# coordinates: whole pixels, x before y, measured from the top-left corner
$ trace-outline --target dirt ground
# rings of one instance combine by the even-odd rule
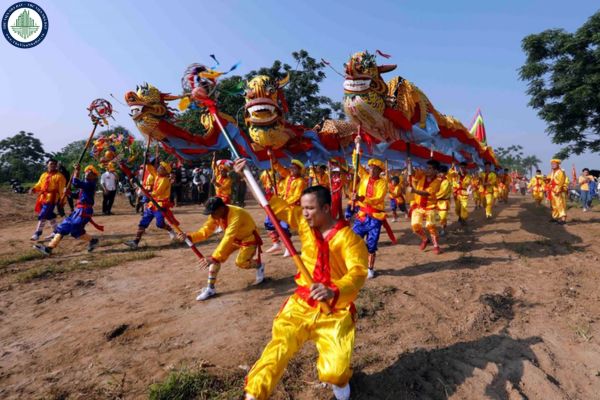
[[[466,230],[452,222],[440,256],[418,250],[418,242],[405,219],[392,225],[400,244],[393,246],[384,234],[376,265],[379,275],[366,283],[358,302],[359,317],[354,358],[353,399],[600,399],[600,271],[600,248],[593,238],[600,236],[600,210],[584,213],[578,208],[571,209],[567,227],[548,223],[548,209],[536,207],[528,197],[512,196],[508,204],[496,207],[494,220],[485,222],[481,210],[474,211]],[[96,218],[106,229],[94,254],[87,254],[82,243],[66,238],[52,258],[42,259],[31,249],[30,237],[34,228],[33,197],[3,193],[0,197],[0,353],[0,399],[86,399],[147,398],[149,384],[163,380],[172,369],[201,366],[215,373],[242,375],[253,364],[270,337],[271,320],[293,288],[294,263],[277,255],[266,255],[268,281],[253,287],[254,272],[236,269],[231,259],[223,266],[218,283],[219,296],[204,303],[194,301],[198,290],[205,285],[206,273],[196,268],[194,255],[184,247],[170,244],[167,234],[151,227],[139,251],[129,252],[121,242],[133,237],[139,216],[119,197],[114,216]],[[272,399],[332,399],[330,390],[319,386],[316,374],[314,345],[308,343],[291,364]],[[198,207],[187,206],[174,209],[184,228],[197,228],[203,220]],[[262,214],[253,202],[247,207],[261,223]],[[201,251],[210,255],[214,240],[200,246]]]

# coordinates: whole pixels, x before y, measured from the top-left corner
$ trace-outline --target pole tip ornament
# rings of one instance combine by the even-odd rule
[[[89,116],[93,124],[97,124],[101,126],[108,125],[108,118],[112,117],[113,108],[110,102],[102,98],[98,98],[93,101],[87,109],[89,112]]]

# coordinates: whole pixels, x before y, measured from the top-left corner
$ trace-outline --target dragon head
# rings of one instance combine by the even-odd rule
[[[396,65],[377,65],[375,55],[366,51],[355,53],[345,65],[344,98],[344,111],[350,117],[351,121],[362,126],[372,134],[382,139],[387,140],[394,136],[394,130],[390,123],[383,115],[386,106],[387,86],[380,74],[396,69]]]
[[[283,123],[283,114],[286,108],[285,101],[282,94],[282,89],[289,80],[289,75],[281,80],[276,80],[264,75],[260,75],[255,77],[248,82],[245,97],[246,102],[245,107],[245,121],[250,136],[254,142],[262,147],[277,149],[285,145],[289,139],[289,135],[285,133],[285,127]]]
[[[179,97],[160,92],[157,88],[147,83],[145,83],[136,87],[136,91],[130,91],[125,94],[125,100],[130,108],[130,115],[136,124],[139,130],[144,134],[150,137],[156,136],[155,128],[162,119],[170,118],[172,114],[167,105],[166,101],[177,99]]]

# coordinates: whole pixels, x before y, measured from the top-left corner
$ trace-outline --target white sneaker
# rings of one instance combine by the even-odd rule
[[[207,299],[216,295],[216,289],[212,289],[208,287],[205,287],[202,291],[196,298],[197,301],[202,301],[207,300]]]
[[[373,279],[375,277],[375,273],[374,269],[368,269],[368,272],[367,279]]]
[[[264,275],[265,269],[264,263],[259,266],[256,271],[256,277],[255,284],[259,284],[263,282],[265,278],[265,273]]]
[[[286,247],[284,254],[283,253],[283,258],[286,258],[291,256],[291,255],[288,249]]]
[[[177,239],[177,235],[174,230],[170,230],[172,231],[168,231],[169,236],[172,241],[176,240]]]
[[[335,385],[332,385],[333,394],[337,400],[349,400],[351,392],[349,383],[343,387],[339,387]]]
[[[584,209],[581,211],[586,212],[589,210],[587,208],[582,208]]]
[[[393,218],[392,221],[393,222],[397,222],[397,218]]]
[[[222,227],[218,226],[216,230],[214,232],[215,234],[219,234],[219,233],[223,232],[223,231]]]
[[[277,251],[281,249],[281,244],[279,242],[272,244],[272,247],[267,250],[266,249],[266,253],[271,253]]]
[[[38,241],[41,235],[40,233],[36,232],[31,236],[30,240],[33,241]]]

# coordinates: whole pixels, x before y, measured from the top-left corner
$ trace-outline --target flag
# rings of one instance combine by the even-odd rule
[[[478,109],[470,128],[469,131],[478,141],[482,143],[487,144],[487,140],[485,128],[481,111],[478,107]]]
[[[576,171],[575,164],[572,164],[572,182],[575,186],[577,183],[577,175]]]

